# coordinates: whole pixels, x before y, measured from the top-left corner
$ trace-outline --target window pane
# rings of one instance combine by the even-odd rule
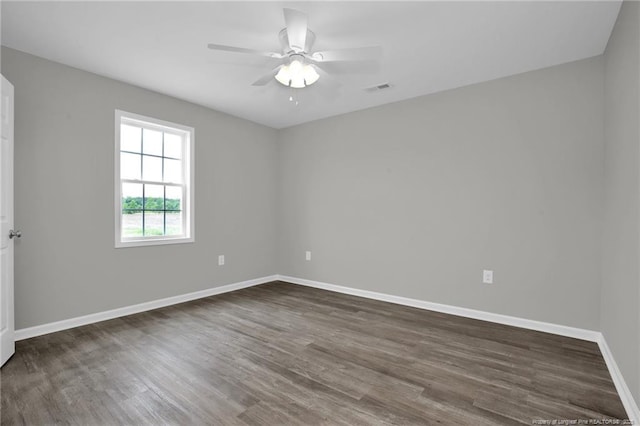
[[[162,156],[162,132],[153,130],[143,129],[143,153],[147,154],[157,155]]]
[[[157,212],[145,211],[144,214],[145,225],[144,226],[144,236],[155,236],[164,234],[164,212]]]
[[[120,163],[121,173],[121,179],[140,179],[141,167],[141,156],[138,154],[121,153],[121,159]]]
[[[162,158],[156,157],[152,157],[143,155],[143,180],[156,181],[162,181]]]
[[[115,143],[120,148],[116,155],[116,167],[120,172],[120,182],[116,182],[115,191],[121,193],[121,199],[116,201],[116,221],[120,225],[116,232],[116,247],[139,246],[151,244],[162,244],[167,240],[171,242],[189,242],[191,235],[190,212],[192,199],[189,195],[192,176],[184,176],[190,169],[190,153],[193,134],[192,129],[187,129],[180,125],[172,126],[168,123],[127,113],[116,111],[116,117],[120,117],[117,131],[119,139]]]
[[[164,182],[178,183],[182,183],[182,162],[179,160],[164,159]]]
[[[122,221],[122,237],[138,237],[143,235],[142,228],[142,212],[138,211],[128,211],[123,213],[121,217]]]
[[[120,148],[122,151],[141,152],[141,128],[123,124],[121,127],[121,137]]]
[[[146,184],[145,187],[145,197],[144,210],[164,210],[164,186],[160,185],[150,185]]]
[[[122,210],[142,210],[143,206],[142,204],[143,186],[142,184],[126,183],[122,183]]]
[[[178,187],[166,186],[166,197],[165,206],[166,210],[182,210],[182,188]]]
[[[172,212],[166,211],[166,235],[173,235],[171,236],[180,235],[184,234],[182,227],[182,212]]]
[[[164,135],[164,156],[167,157],[178,158],[182,158],[182,143],[183,137],[174,134],[166,133]]]

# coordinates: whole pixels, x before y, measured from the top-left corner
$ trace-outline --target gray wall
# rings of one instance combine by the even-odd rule
[[[589,329],[599,329],[603,153],[603,62],[599,57],[314,122],[283,130],[280,137],[279,214],[279,273],[363,289]],[[495,270],[495,284],[483,286],[481,279],[482,268]],[[305,250],[312,250],[312,262],[305,261]]]
[[[601,315],[601,329],[636,400],[640,401],[640,294],[640,166],[640,7],[640,2],[624,2],[605,53],[605,205],[603,243],[603,273]]]
[[[15,208],[16,226],[23,230],[23,238],[16,243],[15,284],[16,329],[22,328],[264,276],[276,273],[274,247],[276,223],[275,208],[277,151],[275,130],[162,95],[2,47],[2,73],[15,85]],[[195,243],[164,246],[114,249],[114,109],[119,109],[195,127]],[[226,254],[226,266],[217,267],[217,254]]]

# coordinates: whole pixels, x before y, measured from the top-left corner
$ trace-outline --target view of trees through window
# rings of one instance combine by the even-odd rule
[[[167,199],[156,197],[149,197],[144,199],[144,210],[143,207],[143,197],[123,197],[122,202],[122,228],[123,236],[134,237],[144,236],[181,235],[182,231],[181,203],[181,199]]]
[[[147,198],[146,199],[146,204],[144,207],[148,210],[171,210],[180,211],[180,199]],[[143,210],[143,197],[124,197],[122,203],[122,210],[123,214],[132,214],[137,210]]]

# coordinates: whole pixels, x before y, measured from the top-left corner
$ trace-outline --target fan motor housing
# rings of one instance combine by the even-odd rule
[[[298,53],[307,53],[311,52],[311,50],[315,41],[316,37],[314,32],[308,29],[307,28],[307,33],[305,43],[305,47],[304,52],[294,52],[290,50],[287,32],[286,27],[280,31],[279,36],[280,43],[282,48],[282,50],[285,54]]]

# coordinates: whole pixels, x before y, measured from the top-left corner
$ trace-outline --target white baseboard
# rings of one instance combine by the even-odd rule
[[[429,310],[444,313],[513,326],[596,342],[598,341],[601,333],[596,331],[571,327],[488,312],[420,300],[364,290],[293,277],[279,275],[279,280],[301,285],[382,301]]]
[[[295,284],[382,301],[475,319],[560,335],[594,342],[598,344],[611,376],[629,418],[635,424],[640,424],[640,412],[626,383],[601,332],[527,319],[437,303],[352,288],[321,282],[294,277],[278,275],[278,280]]]
[[[632,420],[635,425],[640,424],[640,410],[631,393],[619,369],[605,338],[601,333],[598,342],[597,342],[604,359],[606,363],[611,376],[628,416],[629,420]]]
[[[17,341],[93,323],[151,310],[215,295],[229,292],[277,280],[277,275],[264,277],[230,284],[189,293],[110,310],[50,323],[17,330],[15,332],[15,340]]]

